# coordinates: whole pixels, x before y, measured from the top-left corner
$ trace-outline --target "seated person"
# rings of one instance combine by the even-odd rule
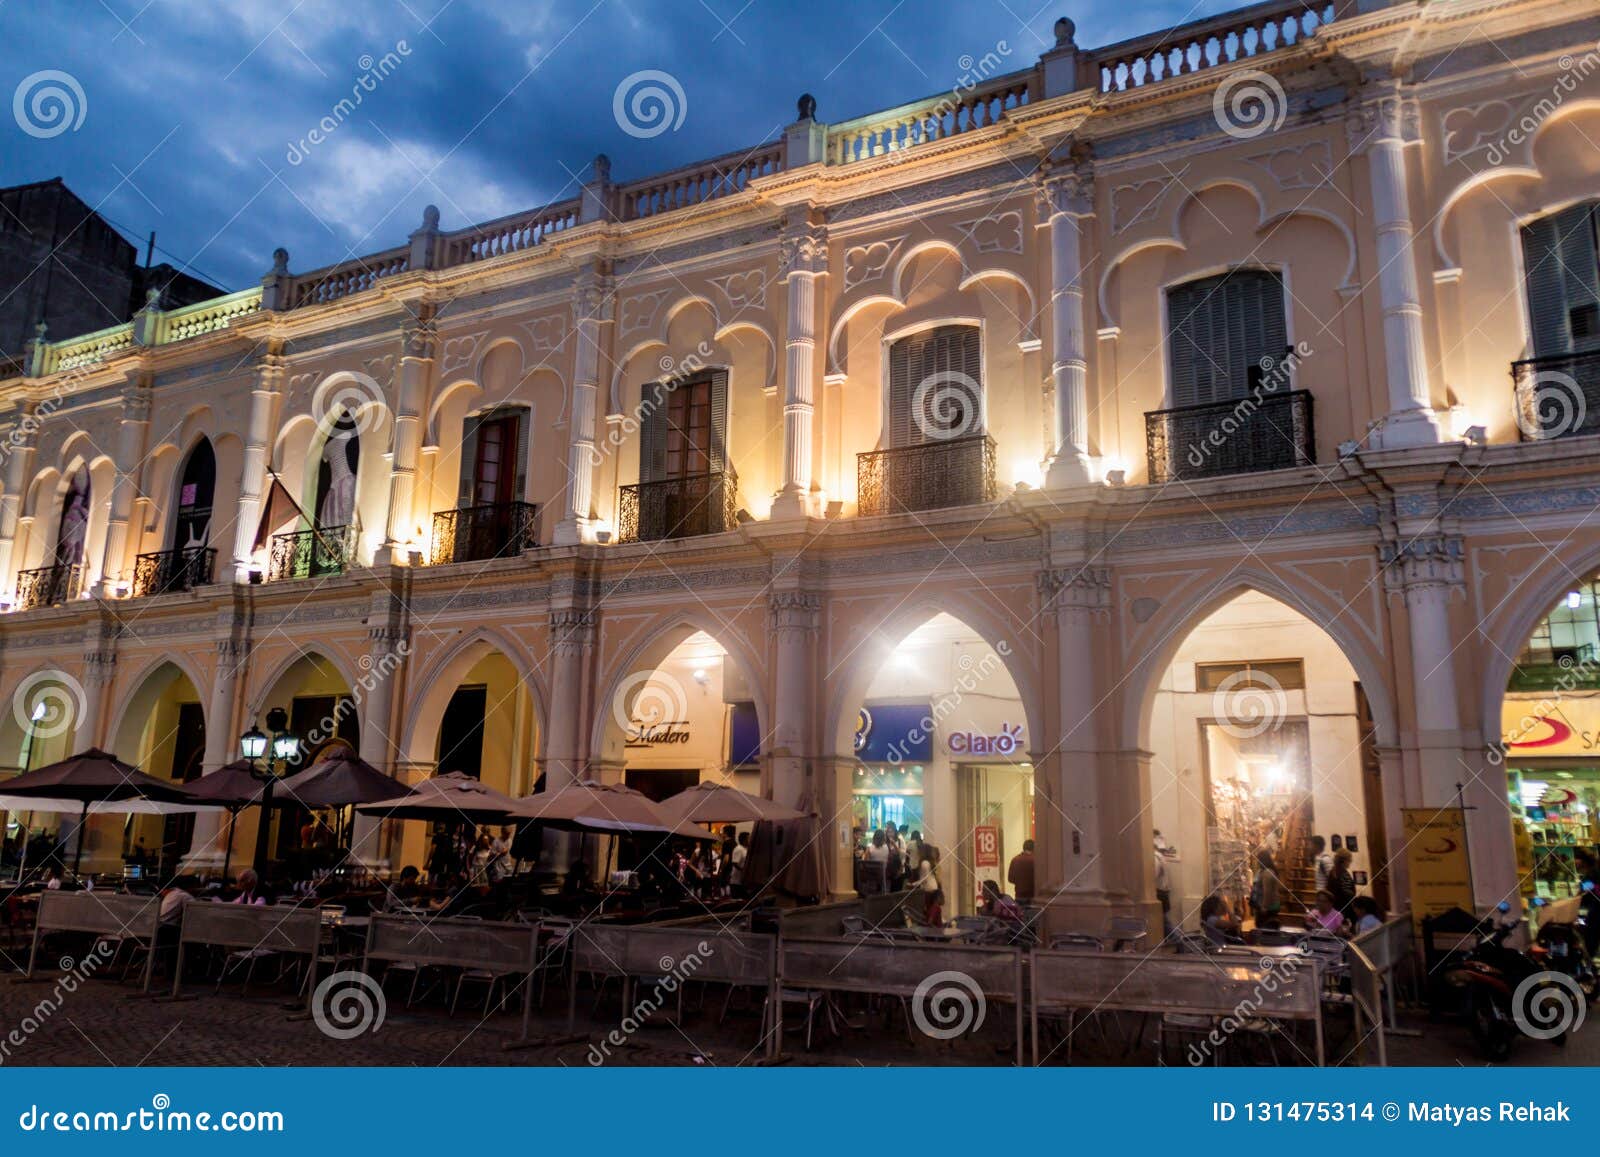
[[[1209,941],[1218,945],[1243,944],[1240,922],[1233,916],[1228,900],[1220,894],[1213,893],[1202,902],[1200,917],[1202,931]]]
[[[1358,936],[1381,927],[1384,921],[1384,915],[1376,900],[1370,896],[1358,895],[1350,902],[1353,920],[1351,935]]]
[[[401,900],[409,900],[414,899],[422,893],[419,869],[413,865],[407,865],[402,870],[393,891],[394,897]]]
[[[1344,915],[1336,907],[1333,893],[1327,889],[1317,891],[1314,907],[1306,915],[1306,927],[1310,930],[1338,934],[1343,932],[1346,922]]]
[[[1016,901],[1001,892],[997,883],[992,880],[985,880],[982,887],[983,899],[981,914],[1010,922],[1021,924],[1025,918],[1022,910]]]

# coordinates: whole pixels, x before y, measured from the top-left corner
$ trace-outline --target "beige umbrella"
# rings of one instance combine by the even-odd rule
[[[541,822],[560,829],[598,832],[672,835],[695,839],[711,839],[710,834],[672,815],[640,792],[620,784],[605,784],[593,781],[582,781],[515,801],[513,818]]]
[[[388,819],[406,819],[479,824],[501,824],[510,820],[517,801],[460,772],[452,772],[422,781],[407,794],[389,800],[364,804],[355,808],[358,813]]]
[[[664,813],[681,821],[706,824],[732,824],[764,821],[788,821],[803,818],[803,812],[766,798],[741,791],[727,784],[712,782],[702,782],[671,797],[659,805]]]

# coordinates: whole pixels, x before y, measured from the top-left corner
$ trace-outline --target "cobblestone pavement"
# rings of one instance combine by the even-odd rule
[[[757,1016],[737,1009],[720,1025],[721,993],[710,994],[700,1008],[692,994],[680,1024],[655,1020],[608,1047],[607,1034],[623,1027],[616,987],[596,1012],[593,993],[581,994],[578,1040],[566,1032],[564,994],[551,993],[546,1009],[535,1014],[531,1045],[511,1047],[520,1032],[520,1016],[504,1013],[480,1018],[481,1004],[452,1018],[439,1006],[405,1009],[396,983],[381,1027],[348,1039],[332,1039],[284,990],[241,992],[233,985],[214,995],[210,984],[196,984],[182,1000],[139,995],[134,985],[96,978],[63,993],[53,978],[29,983],[0,977],[0,1062],[13,1065],[200,1065],[204,1066],[355,1065],[591,1065],[739,1065],[760,1063]],[[1010,1008],[991,1008],[980,1033],[951,1042],[932,1040],[909,1028],[897,1000],[875,1010],[851,1007],[835,1038],[823,1017],[815,1027],[814,1051],[806,1051],[803,1028],[791,1018],[783,1063],[799,1065],[1012,1064],[1014,1014]],[[1482,1064],[1461,1024],[1407,1020],[1411,1034],[1390,1037],[1391,1064]],[[1075,1063],[1154,1063],[1154,1024],[1129,1017],[1083,1032],[1073,1041]],[[1593,1064],[1600,1060],[1600,1022],[1559,1048],[1543,1041],[1518,1041],[1511,1063],[1538,1066]],[[1349,1049],[1349,1025],[1330,1025],[1330,1051],[1336,1056]],[[1279,1040],[1276,1058],[1293,1065],[1309,1043]],[[1059,1035],[1046,1031],[1044,1045],[1056,1064],[1066,1059]],[[1225,1063],[1270,1061],[1267,1054],[1254,1049],[1225,1057]],[[1138,1028],[1147,1044],[1125,1057],[1122,1042]],[[1181,1043],[1169,1052],[1169,1063],[1186,1064]],[[40,1011],[59,996],[59,1008]]]

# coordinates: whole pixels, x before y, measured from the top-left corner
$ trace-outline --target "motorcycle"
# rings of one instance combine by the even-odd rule
[[[1600,995],[1600,977],[1589,948],[1591,909],[1593,903],[1592,884],[1585,880],[1583,895],[1560,901],[1533,900],[1538,919],[1533,953],[1545,962],[1546,967],[1570,977],[1577,983],[1587,1003],[1593,1003]]]
[[[1570,1029],[1580,1023],[1585,1010],[1579,982],[1553,966],[1546,948],[1523,950],[1506,943],[1521,922],[1510,914],[1510,904],[1502,902],[1495,914],[1478,923],[1476,944],[1447,965],[1442,980],[1447,989],[1454,993],[1482,1053],[1490,1061],[1504,1061],[1519,1034],[1564,1045]]]

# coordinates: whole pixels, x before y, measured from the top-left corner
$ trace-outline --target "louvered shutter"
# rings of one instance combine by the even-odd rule
[[[458,508],[466,508],[474,503],[474,471],[477,455],[477,449],[481,416],[472,416],[467,418],[464,425],[460,453],[458,498],[457,503]]]
[[[894,344],[890,351],[890,447],[904,447],[947,438],[977,434],[983,429],[981,346],[979,329],[971,326],[947,326],[910,336]],[[964,416],[955,417],[951,407],[957,402],[965,408]],[[923,384],[938,375],[939,379],[930,390],[923,390]],[[919,422],[917,411],[919,403],[925,413]]]
[[[1568,211],[1573,218],[1565,229],[1562,241],[1562,257],[1563,273],[1566,280],[1566,302],[1569,334],[1574,352],[1586,352],[1600,348],[1600,280],[1600,255],[1597,251],[1596,236],[1596,211],[1594,205],[1584,205]]]
[[[1264,361],[1280,362],[1288,346],[1284,288],[1280,274],[1246,269],[1174,287],[1167,293],[1171,392],[1170,407],[1181,408],[1247,396],[1266,371]]]
[[[726,445],[728,421],[728,373],[723,369],[712,373],[710,380],[710,402],[711,408],[709,457],[711,472],[716,473],[724,471],[727,467]]]
[[[1533,357],[1554,357],[1600,348],[1600,334],[1593,331],[1596,311],[1600,311],[1600,249],[1596,242],[1595,206],[1587,203],[1535,221],[1522,228],[1522,238]],[[1585,322],[1592,326],[1589,334],[1582,333]]]
[[[667,388],[661,383],[648,383],[642,391],[645,411],[641,429],[640,469],[641,481],[650,482],[663,480],[666,476],[666,453],[669,418],[667,411]]]
[[[915,387],[913,383],[914,363],[919,361],[920,334],[897,342],[890,349],[890,398],[889,447],[899,447],[911,445],[911,432],[914,428],[911,416],[911,402]]]

